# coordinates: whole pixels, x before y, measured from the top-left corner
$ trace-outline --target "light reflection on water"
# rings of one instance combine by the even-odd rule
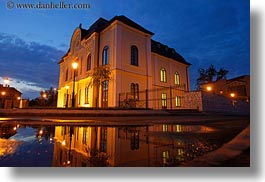
[[[60,167],[64,166],[75,167],[100,166],[178,166],[183,162],[192,159],[217,148],[217,144],[210,140],[211,133],[217,132],[215,128],[199,125],[180,125],[166,124],[139,126],[96,126],[76,125],[64,125],[60,122],[60,126],[52,125],[40,125],[32,124],[32,125],[0,123],[0,166],[49,166]],[[13,127],[17,127],[15,131]]]

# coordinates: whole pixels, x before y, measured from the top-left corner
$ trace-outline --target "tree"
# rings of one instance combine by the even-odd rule
[[[44,90],[40,91],[40,95],[39,97],[34,99],[29,102],[29,106],[32,107],[40,107],[38,106],[45,107],[56,107],[57,103],[57,98],[58,94],[57,89],[56,89],[52,87],[51,86],[49,90]]]
[[[228,70],[223,69],[225,68],[220,68],[219,71],[216,71],[216,68],[212,64],[206,69],[200,68],[198,69],[199,77],[197,79],[197,89],[199,89],[201,84],[210,83],[214,81],[216,81],[226,78],[226,76],[228,72]]]
[[[212,63],[206,71],[208,79],[208,82],[213,82],[214,77],[218,74],[217,73],[215,66],[214,68],[214,64],[213,66]]]
[[[103,86],[103,82],[106,81],[112,80],[111,79],[111,71],[109,65],[102,65],[95,67],[93,71],[92,78],[92,82],[89,84],[95,86],[96,88],[96,107],[100,106],[99,105],[99,90],[100,86]]]
[[[228,70],[223,69],[225,68],[220,68],[220,69],[217,73],[216,81],[223,79],[226,79],[226,76],[228,72]]]

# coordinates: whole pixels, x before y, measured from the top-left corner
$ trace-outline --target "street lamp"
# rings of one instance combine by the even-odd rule
[[[207,86],[206,89],[206,90],[210,92],[211,90],[212,92],[212,87],[211,86]]]
[[[78,66],[78,63],[77,62],[73,62],[72,65],[72,67],[74,71],[73,86],[72,101],[72,107],[76,106],[75,105],[75,75],[76,77],[75,73]]]
[[[65,106],[67,109],[68,105],[68,94],[69,86],[67,84],[66,89],[67,90],[66,97],[66,104]]]
[[[230,95],[233,99],[235,97],[235,93],[230,93]]]

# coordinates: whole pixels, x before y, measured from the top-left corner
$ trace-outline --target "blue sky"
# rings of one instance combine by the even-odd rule
[[[135,1],[131,0],[124,1],[120,0],[109,1],[103,0],[65,0],[64,3],[86,3],[90,4],[90,9],[19,9],[15,8],[9,9],[5,6],[9,0],[1,0],[0,6],[0,83],[3,83],[2,78],[8,76],[11,80],[10,85],[15,87],[23,93],[24,98],[33,98],[38,97],[40,90],[58,86],[59,68],[58,62],[68,49],[73,31],[81,23],[84,28],[89,28],[90,25],[100,17],[102,17],[108,20],[117,15],[124,15],[154,33],[153,39],[169,46],[173,48],[189,62],[191,63],[190,72],[191,89],[194,90],[199,68],[206,68],[211,64],[215,65],[217,69],[222,67],[230,71],[226,77],[231,78],[250,73],[250,5],[248,0],[158,0],[154,1],[148,0]],[[45,1],[25,0],[23,1],[13,0],[14,3],[34,3],[39,2],[46,3],[51,1]],[[61,1],[52,0],[52,2],[58,3]]]

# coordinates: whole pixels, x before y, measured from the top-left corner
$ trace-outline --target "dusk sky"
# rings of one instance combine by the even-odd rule
[[[82,23],[82,27],[86,29],[99,18],[102,17],[109,20],[116,15],[124,15],[148,30],[154,33],[153,39],[169,46],[173,48],[186,59],[186,61],[192,64],[189,69],[190,73],[191,90],[194,90],[199,68],[207,68],[211,63],[218,69],[222,67],[229,71],[227,77],[231,78],[243,75],[250,75],[250,5],[248,0],[145,0],[138,1],[128,0],[124,1],[120,0],[109,1],[105,0],[89,0],[63,1],[66,3],[85,3],[90,4],[90,8],[86,9],[19,9],[15,7],[8,9],[6,4],[11,1],[0,0],[0,83],[3,84],[3,77],[7,77],[11,79],[10,86],[15,87],[23,93],[23,97],[32,99],[39,96],[40,90],[52,87],[58,88],[59,68],[58,62],[68,49],[73,31]],[[47,1],[26,0],[22,1],[13,0],[14,6],[17,3],[49,3],[51,0]],[[51,1],[58,4],[61,1],[53,0]]]

